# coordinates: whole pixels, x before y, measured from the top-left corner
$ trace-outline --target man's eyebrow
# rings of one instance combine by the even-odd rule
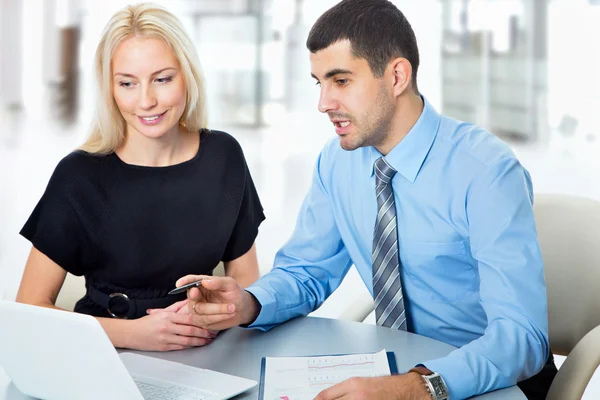
[[[325,80],[327,80],[336,75],[341,74],[348,74],[352,75],[353,73],[352,71],[344,69],[338,68],[336,68],[329,71],[325,74]],[[311,76],[318,81],[318,78],[312,73],[311,72]]]
[[[161,73],[167,70],[171,70],[170,69],[176,70],[176,68],[174,67],[166,67],[152,73],[151,76],[153,76]],[[136,78],[136,76],[131,74],[117,72],[113,75],[117,76],[118,75],[126,77],[135,78]]]

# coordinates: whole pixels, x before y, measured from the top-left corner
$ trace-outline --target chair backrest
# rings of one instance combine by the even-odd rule
[[[535,199],[534,206],[535,219],[544,263],[548,302],[550,344],[553,352],[558,354],[567,355],[584,335],[600,324],[600,202],[585,198],[567,195],[549,194],[538,194]]]
[[[83,297],[86,293],[85,282],[85,278],[82,276],[75,276],[69,273],[66,274],[65,280],[57,297],[55,305],[66,310],[73,311],[77,301]]]

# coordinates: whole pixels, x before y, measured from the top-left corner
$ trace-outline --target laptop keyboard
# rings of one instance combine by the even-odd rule
[[[144,377],[135,377],[134,380],[137,386],[145,400],[206,400],[211,398],[215,393],[194,388],[179,385],[164,381],[157,381],[153,379],[148,379]]]

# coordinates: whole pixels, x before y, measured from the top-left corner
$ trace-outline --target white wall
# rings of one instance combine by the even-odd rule
[[[21,0],[0,0],[0,97],[0,106],[18,106],[22,105],[22,76],[21,72],[22,64],[22,36],[21,27],[22,5]]]

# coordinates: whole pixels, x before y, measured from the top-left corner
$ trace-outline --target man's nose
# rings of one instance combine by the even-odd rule
[[[339,103],[331,91],[326,88],[322,88],[320,94],[318,106],[318,110],[322,113],[326,113],[330,111],[335,111],[339,109]]]

